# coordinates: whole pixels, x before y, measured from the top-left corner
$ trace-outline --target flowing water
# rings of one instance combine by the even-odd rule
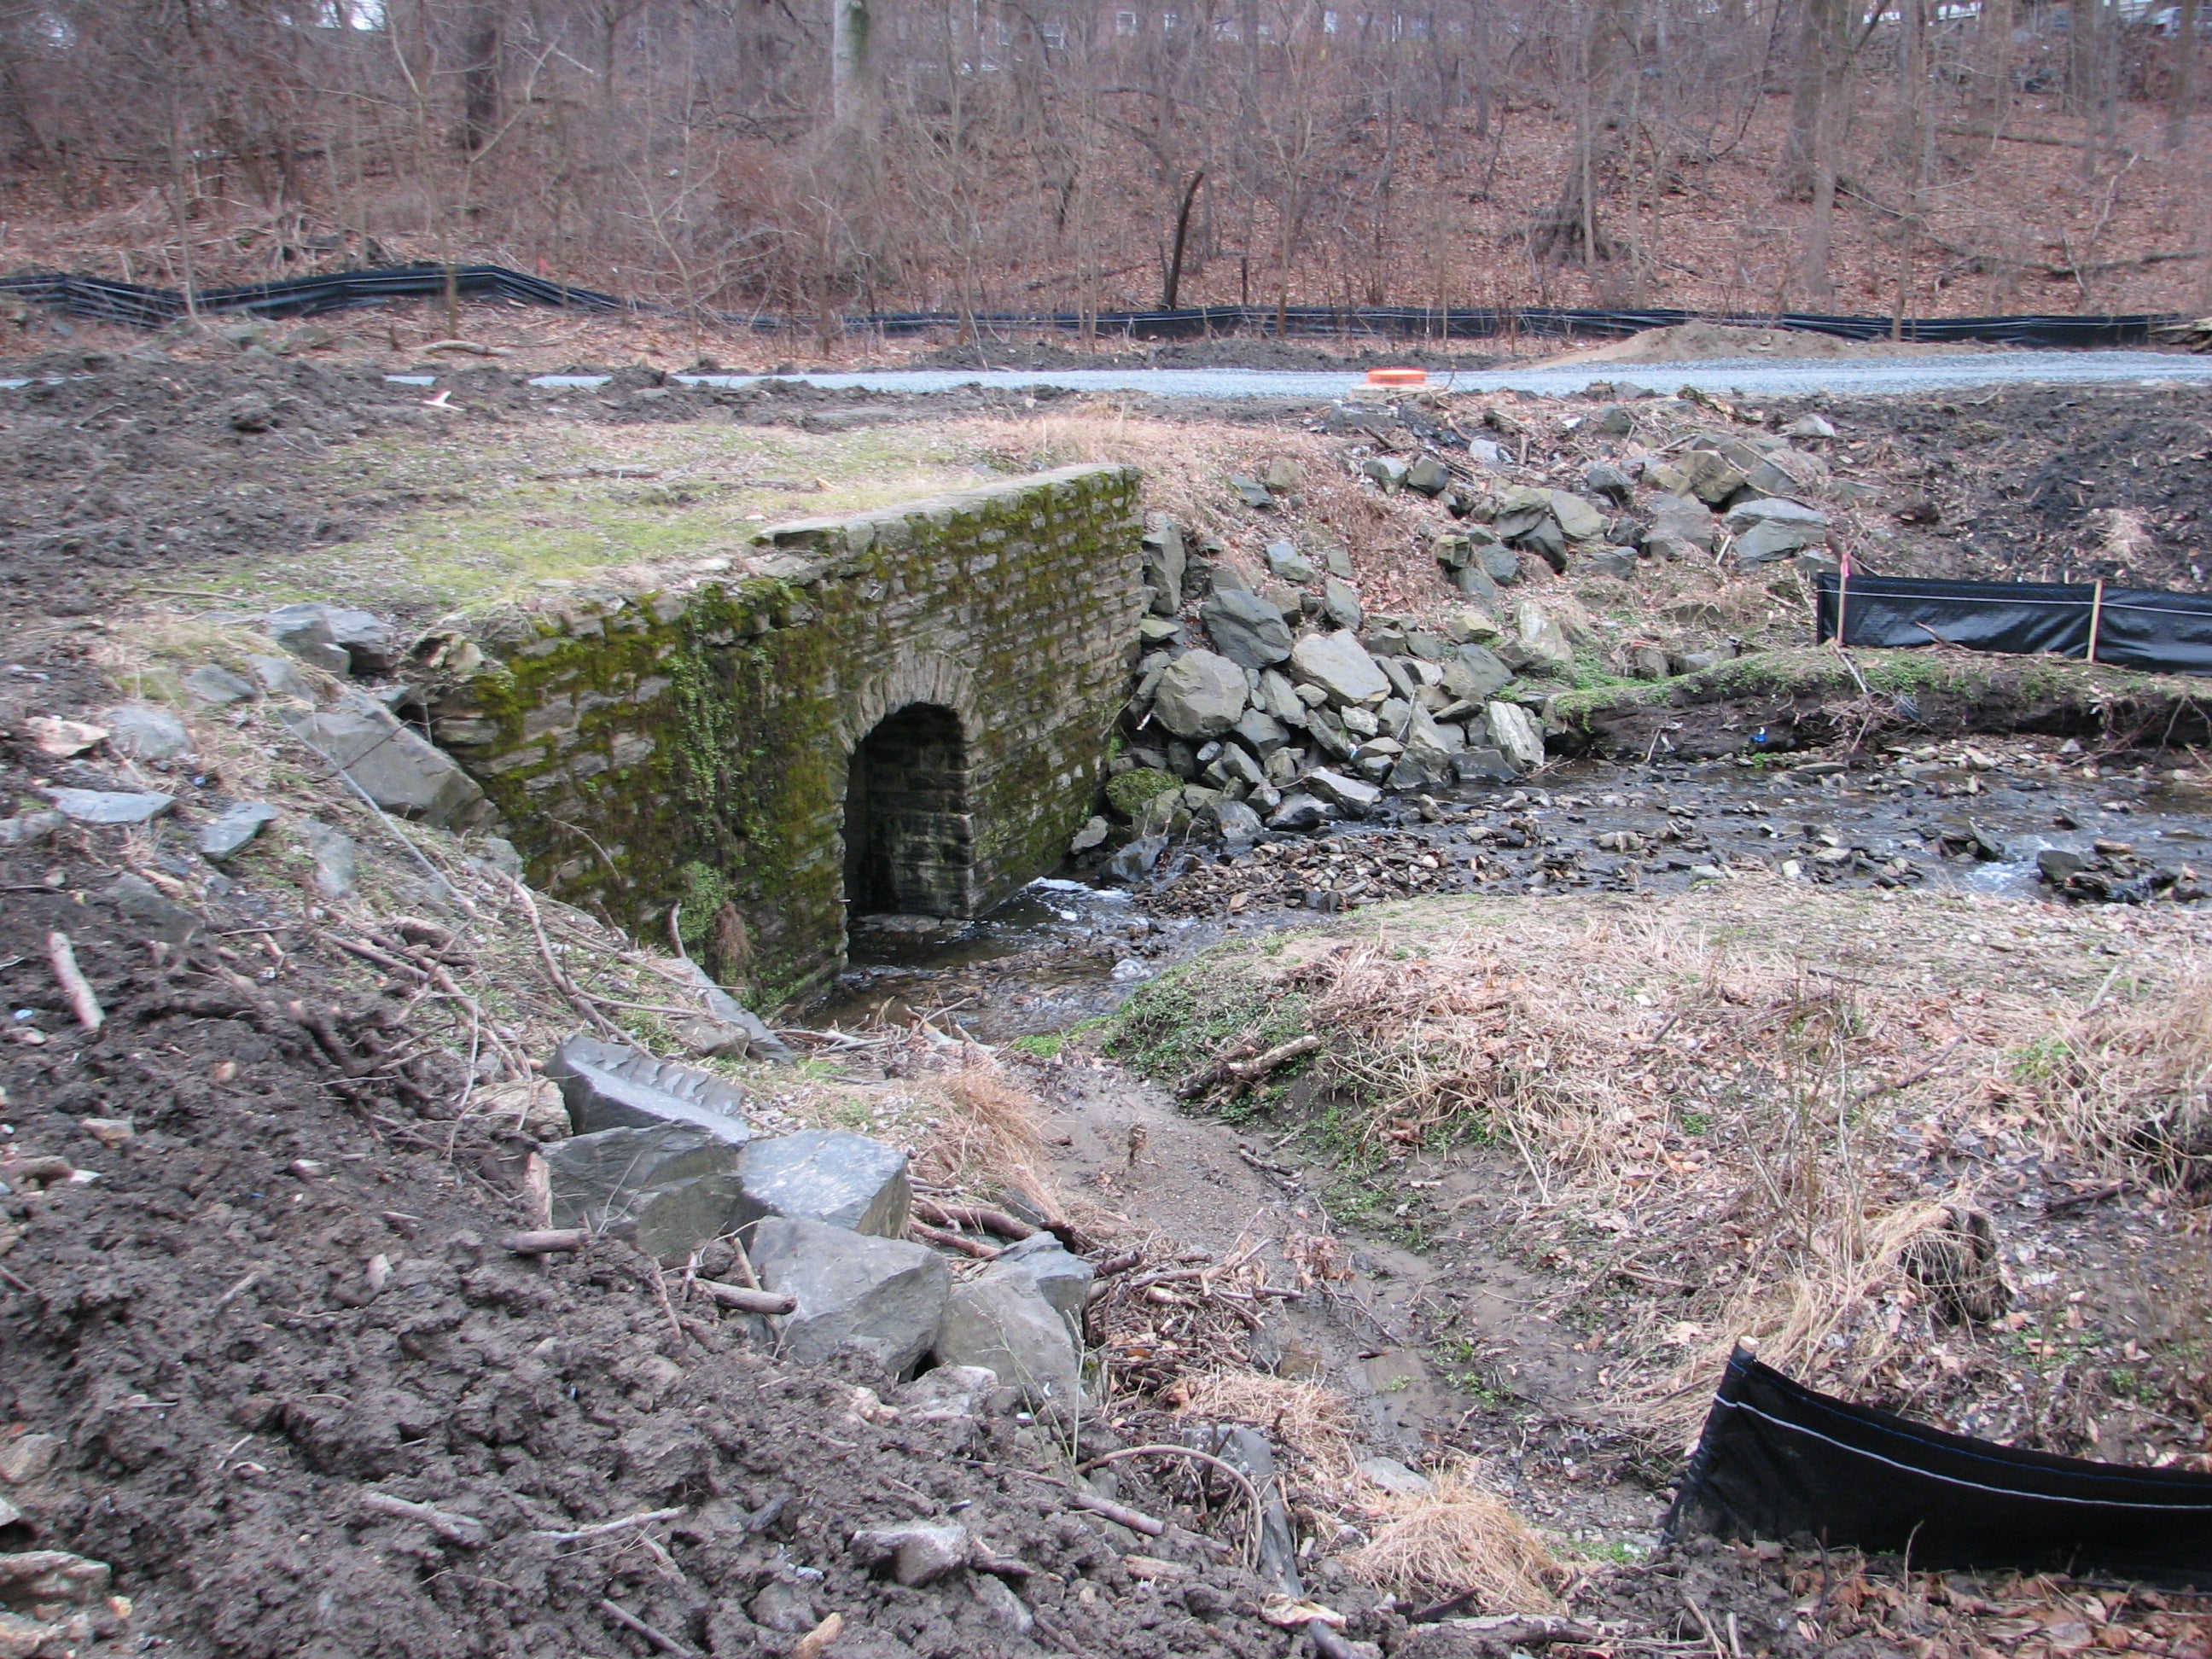
[[[1788,769],[1727,761],[1644,766],[1587,762],[1557,766],[1521,783],[1471,785],[1431,803],[1391,802],[1376,819],[1333,824],[1312,836],[1269,836],[1270,848],[1231,858],[1194,842],[1173,848],[1151,879],[1134,890],[1059,875],[1034,883],[988,915],[963,925],[917,917],[862,917],[855,924],[852,963],[819,1020],[852,1025],[917,1014],[996,1043],[1108,1013],[1137,985],[1229,934],[1279,927],[1378,900],[1430,892],[1541,896],[1594,891],[1677,891],[1760,871],[1826,885],[1948,888],[2039,902],[2097,902],[2063,898],[2044,876],[2037,855],[2054,848],[2078,854],[2126,897],[2198,904],[2199,876],[2212,892],[2212,773],[2085,775],[2083,757],[1962,750],[1889,757],[1887,764],[1815,761]]]

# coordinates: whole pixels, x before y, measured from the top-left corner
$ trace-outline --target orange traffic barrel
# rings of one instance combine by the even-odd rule
[[[1419,368],[1370,368],[1365,377],[1368,385],[1378,386],[1416,386],[1425,385],[1427,378],[1425,371]]]

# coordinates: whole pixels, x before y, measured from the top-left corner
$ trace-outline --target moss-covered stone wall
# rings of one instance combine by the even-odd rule
[[[843,802],[854,748],[884,718],[917,703],[951,710],[966,742],[968,909],[983,910],[1059,861],[1072,832],[1094,808],[1104,777],[1107,737],[1125,695],[1141,602],[1136,470],[1090,465],[860,514],[771,526],[731,569],[648,592],[578,587],[479,626],[471,640],[448,645],[432,712],[435,737],[489,792],[537,882],[650,936],[665,937],[671,906],[692,950],[758,1007],[779,1006],[818,991],[842,962],[845,945]]]

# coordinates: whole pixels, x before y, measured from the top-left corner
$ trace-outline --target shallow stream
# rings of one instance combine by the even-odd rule
[[[1516,784],[1474,784],[1428,802],[1394,801],[1376,818],[1278,836],[1232,858],[1194,842],[1179,845],[1138,890],[1091,884],[1079,868],[1034,883],[985,917],[963,925],[917,917],[861,918],[854,929],[852,964],[820,1020],[851,1026],[917,1013],[995,1043],[1109,1012],[1134,987],[1232,933],[1269,929],[1390,899],[1428,894],[1673,891],[1762,872],[1825,885],[1943,887],[2045,902],[2100,902],[2095,896],[2063,897],[2038,865],[2047,848],[2078,854],[2088,866],[2076,885],[2142,902],[2201,903],[2212,890],[2212,772],[2135,770],[2100,776],[2085,757],[2013,744],[1965,744],[1854,759],[1759,763],[1566,763]]]

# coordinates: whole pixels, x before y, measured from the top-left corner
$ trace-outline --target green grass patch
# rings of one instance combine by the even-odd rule
[[[381,518],[376,527],[345,550],[227,562],[202,574],[228,591],[272,603],[303,598],[342,598],[380,609],[480,611],[548,583],[584,583],[612,567],[686,563],[744,552],[769,523],[841,514],[993,482],[1006,471],[1001,460],[964,435],[921,425],[832,434],[703,422],[605,428],[544,423],[457,443],[376,437],[345,446],[315,464],[334,501]]]
[[[1251,1041],[1264,1048],[1299,1036],[1308,1029],[1308,1001],[1301,994],[1285,992],[1270,974],[1255,969],[1253,950],[1242,943],[1206,954],[1143,986],[1109,1020],[1103,1051],[1137,1072],[1171,1085],[1211,1061],[1224,1049],[1238,1041]]]

